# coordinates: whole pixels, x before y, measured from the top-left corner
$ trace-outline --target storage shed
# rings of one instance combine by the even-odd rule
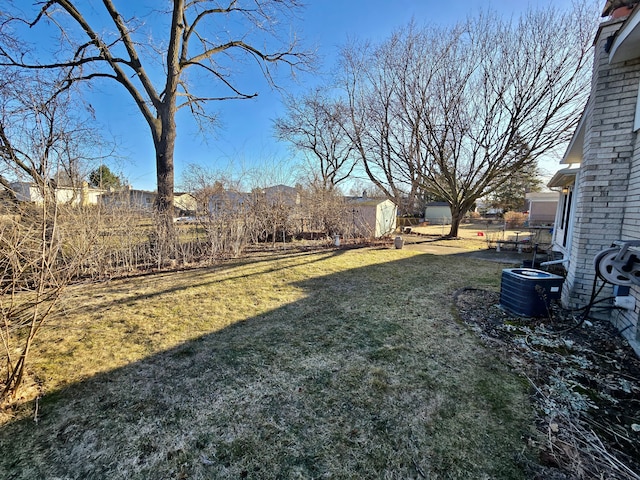
[[[352,218],[354,233],[365,237],[374,238],[378,238],[390,234],[396,230],[397,206],[391,201],[387,199],[364,197],[347,197],[346,200],[351,206],[350,213]]]
[[[425,221],[430,224],[439,225],[444,225],[451,224],[452,218],[450,207],[448,203],[444,202],[431,202],[426,205],[425,212]]]

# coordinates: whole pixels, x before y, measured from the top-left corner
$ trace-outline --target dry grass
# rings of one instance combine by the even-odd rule
[[[485,249],[489,246],[494,247],[497,240],[520,240],[528,238],[534,243],[538,243],[543,247],[551,244],[551,237],[550,228],[533,229],[529,229],[525,227],[520,228],[506,229],[501,221],[492,219],[491,223],[478,221],[474,223],[467,223],[460,226],[457,239],[439,239],[438,237],[448,234],[451,225],[432,225],[412,227],[412,232],[422,235],[432,237],[434,245],[452,245],[470,250],[480,250]]]
[[[235,478],[278,479],[301,478],[524,478],[517,459],[525,446],[521,436],[532,422],[526,382],[510,373],[453,317],[451,293],[465,285],[497,287],[502,266],[463,257],[422,255],[405,250],[363,249],[286,256],[227,264],[222,267],[148,276],[74,288],[64,313],[40,339],[42,347],[34,355],[33,370],[49,393],[40,400],[37,423],[21,409],[0,428],[0,477],[20,479],[47,478],[174,479]]]

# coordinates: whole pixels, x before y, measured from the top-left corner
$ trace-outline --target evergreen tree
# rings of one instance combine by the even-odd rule
[[[99,188],[107,189],[111,188],[114,189],[118,189],[122,187],[122,182],[120,178],[109,169],[106,165],[103,164],[94,170],[89,174],[89,179],[90,185]]]

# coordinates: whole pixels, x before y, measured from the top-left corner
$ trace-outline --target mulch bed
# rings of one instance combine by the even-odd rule
[[[554,305],[547,318],[520,318],[505,312],[499,305],[499,293],[469,288],[456,292],[454,299],[460,316],[488,345],[500,352],[503,358],[530,383],[537,416],[537,432],[533,432],[528,439],[529,445],[538,456],[538,462],[522,459],[531,479],[640,479],[640,360],[626,341],[608,321],[587,320],[578,326],[579,314],[574,315]]]

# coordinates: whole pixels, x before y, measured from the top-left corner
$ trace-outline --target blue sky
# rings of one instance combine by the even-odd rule
[[[517,16],[529,6],[545,6],[553,2],[559,8],[570,8],[572,0],[533,0],[529,2],[518,0],[465,0],[460,2],[427,0],[308,0],[305,9],[301,11],[297,32],[307,46],[317,47],[318,54],[325,59],[319,72],[329,72],[340,46],[350,38],[380,42],[413,19],[418,24],[452,24],[483,9],[489,8],[505,16]],[[248,84],[260,94],[255,99],[220,102],[214,105],[220,120],[218,128],[204,136],[198,134],[186,111],[178,114],[178,137],[175,155],[176,171],[176,184],[179,189],[184,167],[190,163],[200,164],[208,168],[226,171],[256,168],[272,175],[274,181],[293,180],[292,168],[296,161],[287,144],[277,141],[273,136],[273,120],[284,113],[278,92],[272,89],[258,76]],[[119,159],[106,163],[115,171],[121,174],[136,188],[155,190],[155,170],[153,146],[148,128],[134,105],[119,85],[103,83],[89,98],[96,111],[97,119],[118,142]],[[294,82],[284,76],[277,78],[280,86],[287,90],[301,91],[317,83],[319,74],[303,75]],[[543,164],[543,169],[554,170],[558,159],[548,159]]]

